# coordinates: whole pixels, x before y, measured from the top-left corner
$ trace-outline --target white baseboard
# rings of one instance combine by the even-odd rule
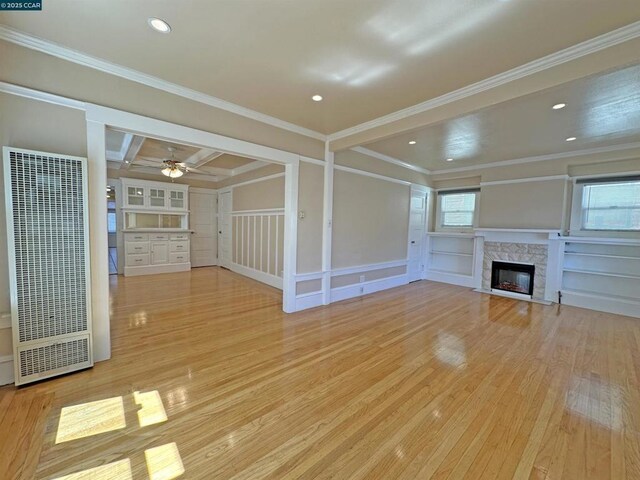
[[[405,272],[405,274],[378,279],[367,282],[359,283],[331,289],[331,303],[372,293],[400,286],[408,284],[408,276]]]
[[[476,287],[476,279],[472,276],[463,275],[443,272],[439,271],[427,270],[424,275],[424,279],[439,282],[457,285],[465,287],[474,288]]]
[[[610,313],[640,318],[640,301],[617,299],[600,295],[583,292],[568,291],[562,290],[562,304],[595,310]]]
[[[132,266],[124,268],[124,276],[135,276],[168,273],[172,273],[185,271],[189,271],[191,268],[191,263],[182,263],[178,264],[155,265],[141,266]]]
[[[295,310],[299,311],[308,309],[323,305],[322,291],[318,291],[309,293],[297,295],[296,300]]]
[[[230,270],[241,275],[248,277],[271,286],[282,290],[283,286],[283,279],[274,275],[260,271],[234,263],[230,263],[229,266]]]
[[[13,355],[9,355],[0,357],[0,386],[9,384],[13,384],[15,380],[14,377],[14,360]]]

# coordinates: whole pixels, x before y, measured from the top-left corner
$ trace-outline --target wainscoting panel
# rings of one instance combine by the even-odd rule
[[[283,262],[284,254],[284,209],[269,209],[265,210],[238,211],[232,212],[232,260],[231,269],[246,276],[282,289]]]

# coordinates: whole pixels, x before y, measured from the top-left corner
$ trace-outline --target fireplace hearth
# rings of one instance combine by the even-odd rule
[[[491,289],[522,295],[532,298],[534,287],[535,266],[531,264],[515,263],[510,262],[492,261]]]

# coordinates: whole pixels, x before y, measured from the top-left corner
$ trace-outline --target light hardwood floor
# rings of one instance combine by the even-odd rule
[[[180,478],[227,479],[598,479],[640,479],[640,320],[563,306],[544,306],[476,293],[464,288],[424,281],[404,287],[292,315],[281,313],[279,292],[218,268],[201,268],[191,272],[143,277],[111,276],[113,358],[86,371],[20,389],[0,388],[0,478],[55,478],[101,466],[108,470],[89,470],[93,478],[120,479],[170,478],[185,469]]]

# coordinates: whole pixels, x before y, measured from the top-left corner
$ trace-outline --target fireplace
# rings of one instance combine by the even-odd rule
[[[496,261],[492,261],[491,290],[496,290],[532,297],[534,289],[534,281],[535,267],[531,264],[515,263]]]

